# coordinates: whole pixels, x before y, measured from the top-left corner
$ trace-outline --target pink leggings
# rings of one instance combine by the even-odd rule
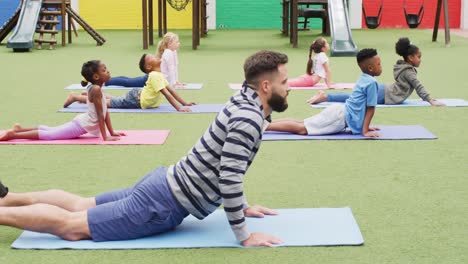
[[[305,74],[296,78],[288,80],[288,85],[291,87],[309,87],[313,86],[318,82],[314,82],[313,78],[312,80],[312,75]]]
[[[40,140],[51,140],[72,139],[77,138],[82,135],[87,133],[79,124],[77,121],[73,120],[73,121],[67,123],[56,127],[50,127],[42,125],[38,126],[38,135]]]

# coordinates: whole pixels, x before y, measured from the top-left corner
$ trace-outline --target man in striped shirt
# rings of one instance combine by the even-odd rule
[[[68,240],[92,239],[96,241],[104,241],[130,239],[152,235],[169,230],[180,224],[188,214],[203,219],[222,205],[237,240],[245,246],[271,246],[282,242],[279,238],[260,233],[249,233],[244,217],[262,217],[266,214],[275,215],[275,211],[262,206],[249,206],[243,193],[243,177],[251,164],[260,146],[262,134],[268,123],[272,111],[283,112],[287,107],[287,97],[289,90],[287,83],[286,55],[271,51],[260,51],[247,58],[244,65],[245,81],[242,90],[232,97],[204,134],[186,156],[168,168],[160,167],[148,174],[132,187],[101,194],[95,197],[85,198],[59,190],[30,193],[11,193],[0,181],[0,190],[4,190],[0,195],[0,225],[6,225],[34,231],[51,233]]]

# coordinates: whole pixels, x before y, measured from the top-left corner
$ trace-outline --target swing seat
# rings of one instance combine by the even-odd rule
[[[403,7],[406,20],[407,24],[409,28],[417,28],[420,24],[422,21],[424,14],[424,0],[423,0],[420,8],[418,13],[416,14],[408,14],[406,10],[406,0],[404,3]]]
[[[407,14],[406,17],[407,24],[409,27],[410,28],[417,28],[421,22],[418,15],[416,14]]]
[[[365,8],[363,3],[362,6],[362,10],[364,17],[365,25],[366,23],[367,28],[372,29],[379,27],[382,17],[383,1],[381,1],[379,9],[377,16],[367,16],[366,13]]]
[[[369,29],[373,29],[377,28],[380,24],[380,22],[379,17],[375,16],[369,17],[371,16],[365,18],[365,20],[366,25]]]

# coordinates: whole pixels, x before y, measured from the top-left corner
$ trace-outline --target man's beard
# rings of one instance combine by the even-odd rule
[[[285,111],[288,107],[288,103],[286,101],[286,96],[284,97],[281,96],[275,92],[273,92],[271,96],[268,100],[267,102],[270,107],[271,107],[273,111],[280,112],[281,112]]]

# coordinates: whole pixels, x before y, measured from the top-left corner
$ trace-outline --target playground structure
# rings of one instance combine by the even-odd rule
[[[192,0],[192,49],[196,50],[199,44],[200,46],[200,36],[204,38],[207,34],[207,17],[206,12],[207,0]],[[148,45],[154,45],[153,26],[153,0],[142,0],[142,11],[143,25],[142,29],[143,37],[143,49],[148,49]],[[167,32],[167,1],[175,9],[179,11],[185,8],[190,1],[191,0],[158,0],[158,36],[161,37]]]
[[[72,35],[71,31],[72,27],[76,36],[78,36],[74,22],[78,23],[89,35],[95,39],[98,45],[102,45],[106,40],[80,17],[71,7],[70,0],[22,0],[19,6],[15,12],[10,18],[0,29],[0,42],[3,41],[10,32],[15,29],[13,33],[7,42],[7,47],[11,48],[15,51],[27,51],[34,47],[34,42],[38,43],[38,49],[41,49],[44,43],[48,43],[51,50],[57,45],[56,34],[58,34],[57,25],[62,24],[61,30],[62,36],[61,42],[62,46],[66,46],[66,32],[68,28],[68,43],[72,43]],[[39,33],[39,37],[34,39],[35,33]],[[44,37],[49,34],[51,38]]]
[[[322,34],[331,35],[331,56],[354,56],[357,52],[357,47],[352,39],[347,10],[347,0],[283,0],[282,3],[283,10],[282,21],[282,31],[285,36],[290,36],[290,41],[295,49],[298,47],[298,22],[299,10],[298,6],[306,4],[313,5],[319,5],[323,7],[316,12],[316,17],[322,18]],[[323,18],[322,10],[326,12],[326,19]]]
[[[440,19],[440,15],[442,6],[442,1],[443,1],[444,11],[444,21],[445,39],[445,43],[446,47],[450,47],[450,31],[448,9],[448,0],[442,0],[438,0],[436,13],[433,30],[433,35],[432,40],[433,42],[437,41],[438,28]]]

